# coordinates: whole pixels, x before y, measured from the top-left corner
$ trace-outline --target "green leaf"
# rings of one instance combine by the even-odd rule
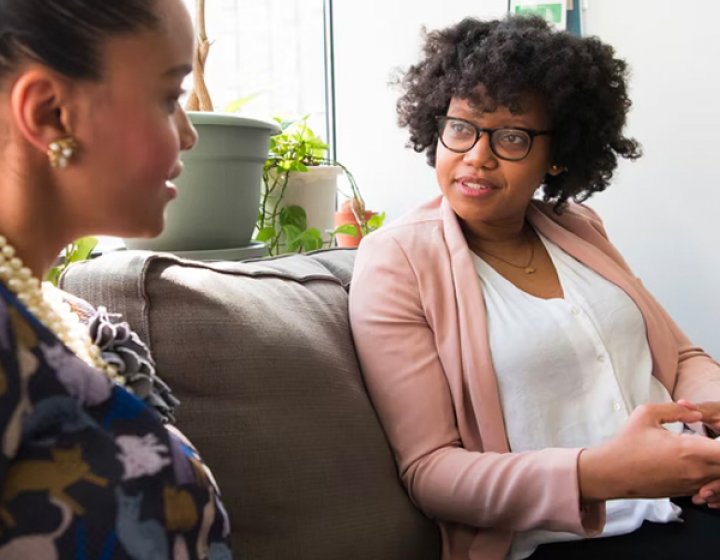
[[[358,229],[355,225],[349,224],[344,224],[339,226],[333,230],[333,235],[344,234],[342,235],[358,236]]]
[[[47,273],[44,280],[49,282],[56,286],[58,285],[60,275],[62,271],[65,267],[65,265],[59,265],[51,268]]]
[[[58,285],[60,275],[69,264],[86,260],[90,257],[93,249],[97,246],[98,240],[94,237],[89,236],[78,239],[66,247],[64,257],[62,263],[51,268],[45,276],[45,280],[56,286]]]
[[[304,251],[311,251],[319,249],[323,247],[323,241],[321,232],[316,228],[311,228],[303,232],[301,240],[302,242],[302,247]]]
[[[384,223],[386,216],[386,212],[381,212],[383,213],[373,215],[367,222],[368,231],[373,231],[380,228]]]
[[[282,209],[279,218],[279,222],[282,227],[289,226],[293,226],[297,228],[301,231],[307,230],[307,216],[305,210],[299,206],[290,206]]]
[[[87,260],[98,243],[98,239],[92,236],[88,236],[79,239],[73,242],[70,254],[65,254],[65,264]]]
[[[289,172],[290,171],[306,172],[308,171],[308,167],[301,161],[295,161],[290,164]]]
[[[297,252],[302,246],[302,240],[303,230],[294,225],[289,224],[282,227],[286,240],[286,247],[288,252]]]
[[[266,242],[272,240],[276,235],[276,229],[272,226],[267,226],[258,231],[256,238],[257,242]]]

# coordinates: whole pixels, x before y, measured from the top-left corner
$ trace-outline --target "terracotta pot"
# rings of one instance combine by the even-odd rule
[[[335,213],[334,223],[336,228],[342,225],[354,225],[359,233],[355,236],[351,235],[341,234],[336,235],[336,242],[339,247],[353,248],[358,246],[363,236],[360,225],[357,220],[350,207],[350,201],[344,201],[341,206],[340,210]],[[366,222],[376,213],[366,210],[364,213],[364,218]]]

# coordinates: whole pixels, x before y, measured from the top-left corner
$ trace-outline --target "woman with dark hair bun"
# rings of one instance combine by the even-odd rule
[[[639,158],[639,143],[623,134],[629,103],[625,62],[597,38],[580,38],[554,30],[538,18],[509,17],[498,22],[469,19],[427,35],[422,59],[404,74],[398,109],[400,124],[409,128],[411,148],[424,154],[435,169],[441,195],[365,239],[358,252],[350,295],[351,324],[366,384],[394,452],[403,484],[418,507],[440,523],[444,559],[704,559],[720,548],[716,509],[720,508],[720,443],[711,439],[720,428],[720,365],[691,343],[637,279],[607,237],[599,217],[582,202],[609,186],[618,158]]]
[[[193,32],[190,17],[180,0],[3,0],[0,4],[0,304],[0,559],[86,558],[231,558],[228,521],[212,476],[193,447],[171,424],[176,403],[168,387],[154,375],[154,365],[146,347],[128,328],[100,309],[91,320],[92,340],[77,315],[60,295],[39,282],[64,246],[80,236],[96,234],[136,237],[157,235],[163,228],[165,207],[177,194],[171,181],[181,173],[180,151],[192,149],[198,137],[178,103],[184,76],[192,70]]]

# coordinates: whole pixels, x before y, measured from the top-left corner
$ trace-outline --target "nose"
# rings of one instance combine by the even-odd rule
[[[465,152],[463,159],[469,164],[479,168],[493,168],[497,167],[498,161],[491,149],[490,142],[490,135],[487,133],[482,133],[473,147],[469,151]]]
[[[176,121],[179,137],[181,151],[189,151],[196,145],[198,138],[198,133],[190,121],[187,114],[184,109],[180,108],[176,113]]]

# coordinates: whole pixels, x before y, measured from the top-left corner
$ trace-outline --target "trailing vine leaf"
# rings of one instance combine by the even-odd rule
[[[302,231],[307,229],[307,217],[306,212],[301,206],[290,206],[281,209],[279,222],[282,227],[290,225],[295,227]]]
[[[352,190],[353,212],[358,222],[360,231],[364,234],[381,226],[385,215],[378,216],[370,222],[366,220],[365,206],[354,178],[347,168],[338,162],[327,158],[328,145],[307,125],[308,115],[296,120],[285,120],[275,116],[274,120],[281,126],[281,133],[272,137],[269,142],[269,154],[263,166],[263,193],[258,216],[256,240],[266,243],[269,255],[275,255],[285,252],[291,252],[315,250],[332,244],[337,234],[356,235],[359,229],[352,225],[341,226],[337,229],[326,232],[327,241],[317,228],[308,228],[307,217],[305,210],[298,206],[284,207],[282,202],[291,174],[308,172],[311,167],[327,164],[341,167],[347,178]]]
[[[90,256],[93,250],[97,245],[98,239],[94,237],[88,236],[79,239],[68,245],[65,249],[64,255],[61,263],[51,268],[46,275],[45,280],[57,286],[61,273],[72,263],[87,260]]]
[[[367,231],[364,233],[370,233],[370,232],[380,228],[384,223],[386,216],[386,212],[375,214],[367,221]]]
[[[275,228],[271,226],[267,226],[258,231],[256,238],[258,242],[265,242],[269,241],[275,237],[277,233]]]
[[[343,224],[334,229],[332,232],[333,235],[338,235],[338,234],[354,236],[358,236],[358,230],[356,226],[352,224]]]

